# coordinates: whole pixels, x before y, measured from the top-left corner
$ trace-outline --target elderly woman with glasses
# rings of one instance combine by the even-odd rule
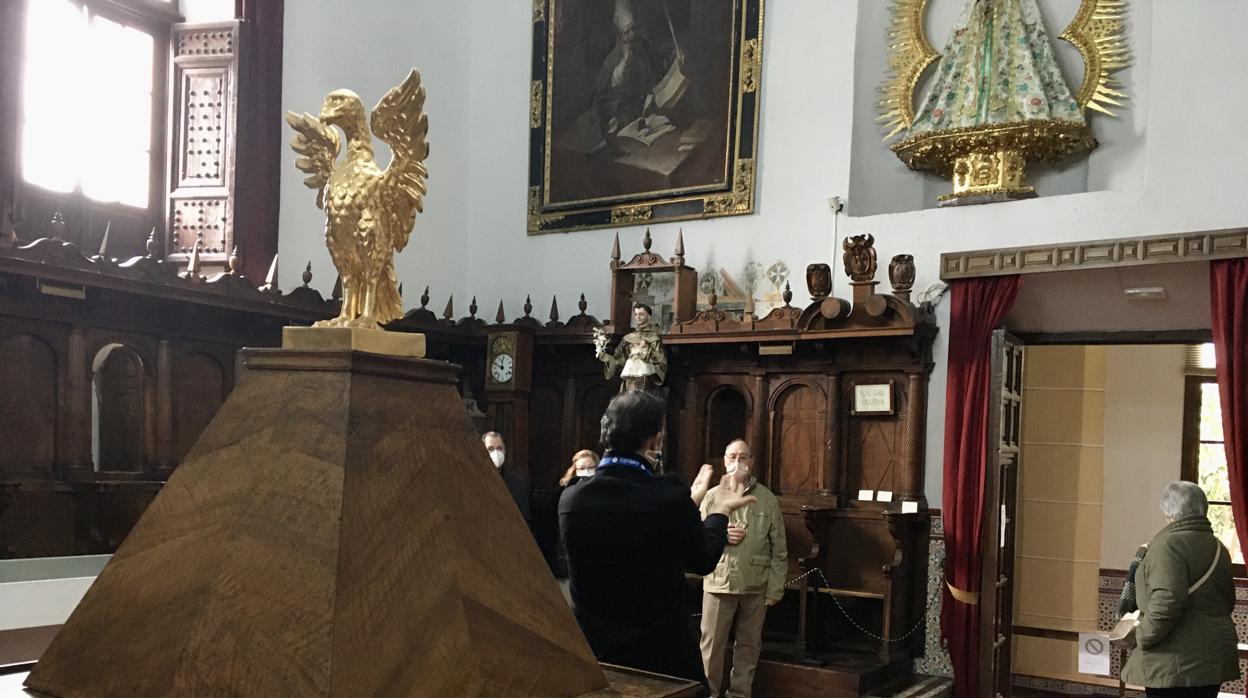
[[[1164,491],[1160,505],[1169,523],[1152,539],[1136,574],[1136,599],[1139,609],[1134,649],[1122,672],[1124,682],[1145,686],[1147,696],[1217,697],[1221,683],[1239,679],[1236,630],[1231,615],[1235,600],[1230,555],[1214,535],[1207,516],[1208,504],[1203,490],[1193,482],[1171,482]]]

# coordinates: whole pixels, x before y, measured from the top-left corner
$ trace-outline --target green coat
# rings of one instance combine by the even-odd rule
[[[1136,599],[1140,611],[1139,624],[1135,631],[1136,646],[1123,670],[1123,680],[1149,688],[1197,687],[1217,685],[1238,679],[1237,634],[1231,615],[1235,600],[1230,558],[1224,547],[1214,571],[1201,587],[1188,596],[1187,589],[1204,575],[1212,563],[1216,545],[1222,546],[1213,536],[1210,523],[1206,517],[1189,517],[1170,523],[1153,538],[1136,574]]]
[[[738,545],[726,545],[715,569],[703,579],[704,591],[712,593],[739,594],[765,593],[768,599],[778,601],[783,598],[788,565],[785,527],[777,497],[768,489],[751,477],[745,492],[758,500],[729,514],[729,524],[746,527],[746,535]],[[719,487],[714,487],[707,492],[700,506],[704,520],[718,493]]]

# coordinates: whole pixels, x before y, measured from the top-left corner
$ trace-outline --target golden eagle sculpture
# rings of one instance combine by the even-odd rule
[[[330,256],[342,279],[342,310],[337,318],[317,322],[314,326],[376,329],[403,316],[392,256],[405,248],[425,194],[428,120],[423,108],[426,97],[419,72],[413,69],[401,84],[391,89],[374,108],[370,120],[366,122],[364,105],[356,93],[343,88],[326,95],[318,116],[287,112],[287,123],[297,132],[290,145],[297,154],[296,167],[309,175],[303,182],[317,192],[317,206],[326,210],[325,237]],[[392,160],[383,172],[375,162],[372,141],[374,135],[391,147]],[[341,140],[335,126],[346,136],[346,156],[339,160]]]

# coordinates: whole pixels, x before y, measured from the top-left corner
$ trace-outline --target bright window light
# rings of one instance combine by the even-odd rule
[[[23,177],[27,182],[53,191],[70,192],[78,189],[96,201],[146,207],[149,195],[154,42],[150,34],[89,13],[87,9],[66,0],[32,0],[28,3],[21,152]]]

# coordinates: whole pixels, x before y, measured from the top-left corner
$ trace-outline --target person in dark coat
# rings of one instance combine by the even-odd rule
[[[1216,698],[1221,683],[1238,679],[1237,634],[1231,615],[1235,601],[1230,555],[1214,534],[1207,516],[1208,503],[1202,488],[1192,482],[1172,482],[1162,495],[1161,508],[1169,523],[1151,540],[1136,573],[1136,597],[1139,613],[1135,634],[1136,647],[1124,667],[1121,678],[1128,683],[1145,686],[1147,696]]]
[[[714,569],[727,542],[727,514],[756,500],[744,494],[742,484],[727,476],[720,484],[721,494],[703,522],[697,506],[709,485],[711,469],[704,467],[692,489],[674,476],[655,477],[651,463],[643,454],[661,447],[665,405],[655,396],[636,390],[621,393],[611,400],[602,419],[601,441],[607,450],[594,475],[569,487],[559,499],[560,536],[566,551],[574,614],[598,660],[706,683],[699,648],[699,638],[686,597],[688,590],[683,571],[706,575]]]
[[[529,502],[529,485],[526,479],[504,467],[506,456],[506,446],[502,435],[494,431],[489,431],[482,435],[482,441],[493,463],[498,470],[507,488],[527,524],[531,521]]]

